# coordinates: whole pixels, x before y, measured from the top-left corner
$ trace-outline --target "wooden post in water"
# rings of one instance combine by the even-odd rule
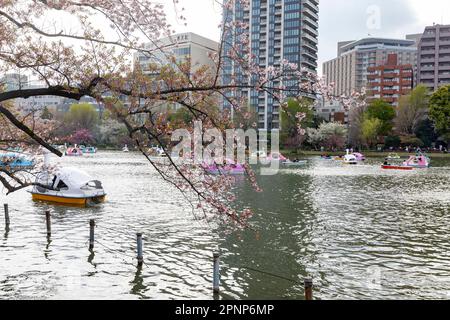
[[[313,300],[313,281],[311,278],[307,278],[304,280],[305,290],[305,300]]]
[[[4,204],[4,208],[5,220],[5,224],[6,228],[8,228],[10,224],[9,210],[8,205],[9,204]]]
[[[214,253],[213,256],[213,292],[217,294],[220,290],[220,254],[218,253]]]
[[[47,210],[45,213],[46,217],[46,224],[47,232],[47,236],[51,236],[51,216],[50,211]]]
[[[95,225],[95,220],[91,219],[90,222],[90,229],[89,246],[89,250],[93,250],[94,248],[95,237],[94,233]]]
[[[142,233],[138,233],[137,236],[137,254],[138,266],[141,267],[142,267],[143,263],[143,248],[142,237]]]

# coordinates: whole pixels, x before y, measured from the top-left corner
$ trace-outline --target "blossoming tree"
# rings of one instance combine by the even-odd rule
[[[331,89],[315,75],[302,70],[299,66],[283,60],[278,67],[262,68],[255,64],[249,45],[248,26],[237,21],[230,21],[224,17],[219,51],[209,54],[215,66],[191,66],[189,61],[180,61],[158,43],[158,39],[174,34],[166,18],[165,10],[175,10],[180,20],[185,20],[181,1],[173,0],[170,9],[153,0],[0,0],[0,73],[15,70],[38,77],[45,85],[40,88],[20,88],[10,91],[0,91],[0,148],[20,147],[37,156],[39,148],[44,148],[61,157],[62,153],[51,145],[55,142],[49,134],[50,130],[56,123],[38,118],[40,110],[33,110],[26,114],[14,108],[11,103],[14,99],[53,95],[78,100],[87,95],[101,103],[125,125],[134,144],[162,178],[183,193],[196,211],[208,217],[221,217],[240,226],[247,226],[247,220],[251,215],[251,210],[236,210],[229,205],[235,198],[230,191],[234,180],[226,175],[208,176],[202,166],[186,162],[176,162],[170,155],[171,137],[176,129],[183,128],[192,134],[195,121],[201,121],[203,134],[208,129],[215,128],[221,131],[242,126],[232,121],[233,114],[240,113],[242,119],[250,119],[245,97],[237,93],[247,90],[265,91],[284,108],[286,96],[295,96],[301,92],[331,98]],[[34,184],[33,173],[12,171],[3,166],[0,170],[0,181],[9,193]],[[192,117],[191,123],[169,121],[167,115],[159,112],[161,104],[175,103],[185,109]],[[221,78],[226,61],[233,61],[251,81],[239,81],[233,75],[230,82],[222,83]],[[145,72],[129,58],[138,52],[150,58],[164,54],[169,64],[149,63]],[[168,162],[155,161],[149,154],[149,145],[157,145],[169,155]],[[226,43],[226,33],[237,28],[244,30],[236,43]],[[296,79],[299,85],[296,93],[283,87],[283,81]],[[255,172],[246,164],[247,177],[258,192]],[[237,1],[248,7],[248,0],[226,0],[224,9],[231,10]],[[219,113],[217,106],[225,99],[231,107]],[[295,115],[300,133],[304,134],[301,124],[304,114]],[[343,97],[342,101],[349,104],[353,101],[351,97]],[[74,27],[64,26],[70,22]]]

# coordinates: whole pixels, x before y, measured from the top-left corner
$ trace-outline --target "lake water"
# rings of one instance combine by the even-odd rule
[[[338,163],[311,158],[308,166],[300,169],[281,170],[277,176],[258,177],[264,192],[256,195],[244,181],[236,183],[237,207],[251,207],[257,212],[251,223],[261,234],[258,238],[252,230],[226,235],[203,222],[195,220],[183,199],[172,187],[164,183],[139,153],[101,152],[95,155],[78,158],[63,158],[63,164],[81,168],[103,182],[108,195],[107,203],[95,208],[70,208],[32,202],[29,194],[24,191],[5,197],[3,192],[0,203],[9,202],[12,227],[0,234],[0,299],[212,299],[212,252],[219,248],[221,252],[221,299],[304,299],[303,279],[308,275],[314,279],[314,297],[319,299],[450,299],[450,159],[434,159],[433,168],[408,172],[382,171],[379,165],[382,159],[371,159],[363,165],[349,167]],[[144,234],[144,268],[136,268],[135,240],[137,231]],[[89,219],[96,219],[96,242],[93,254],[88,251]],[[49,208],[52,213],[52,236],[47,240],[44,213]],[[0,225],[4,229],[3,210]]]

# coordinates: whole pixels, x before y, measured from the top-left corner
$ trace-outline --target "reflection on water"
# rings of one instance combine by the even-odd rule
[[[307,167],[282,170],[277,176],[258,177],[265,192],[256,195],[244,180],[236,183],[237,207],[251,207],[257,212],[252,221],[254,228],[260,231],[259,238],[251,231],[225,235],[201,222],[196,222],[181,196],[161,180],[141,156],[131,153],[102,152],[96,155],[79,158],[64,158],[62,163],[77,166],[101,180],[108,194],[107,203],[95,208],[69,208],[33,202],[25,191],[0,199],[10,204],[11,230],[5,231],[0,241],[0,298],[85,299],[212,299],[212,253],[218,246],[221,251],[221,298],[286,299],[303,299],[303,279],[308,275],[314,278],[315,297],[321,299],[364,299],[449,298],[450,278],[447,271],[450,257],[448,251],[450,229],[450,160],[436,158],[431,169],[408,172],[382,171],[379,167],[380,160],[371,160],[363,166],[348,167],[332,161],[312,160]],[[144,267],[136,267],[136,232],[144,233]],[[97,220],[95,250],[88,251],[89,219]],[[52,212],[52,236],[47,239],[44,212],[49,208]]]

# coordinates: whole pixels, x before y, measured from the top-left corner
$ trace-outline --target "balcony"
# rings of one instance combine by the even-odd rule
[[[422,46],[420,49],[420,53],[423,54],[434,54],[435,52],[435,45],[431,46]]]
[[[408,87],[412,86],[412,80],[402,80],[404,81],[400,81],[399,86],[408,86]]]
[[[306,39],[310,41],[315,44],[319,43],[318,42],[317,38],[316,38],[305,32],[302,32],[302,38]]]
[[[422,39],[435,39],[436,37],[436,33],[425,33],[422,35]]]
[[[439,80],[438,84],[441,85],[446,85],[450,84],[450,78],[448,79]]]
[[[443,70],[450,70],[450,65],[441,65],[443,66],[439,66],[438,70],[442,71]]]
[[[317,52],[318,50],[317,46],[307,41],[303,41],[301,44],[301,46],[306,48],[310,50],[310,51]]]
[[[413,72],[412,71],[409,71],[401,73],[401,77],[403,78],[407,77],[411,77],[413,76]]]
[[[439,75],[439,79],[446,79],[450,78],[450,71],[449,71],[445,73],[440,73]]]
[[[435,57],[431,58],[422,58],[421,56],[420,61],[422,63],[434,63],[435,61]]]
[[[318,33],[317,29],[313,28],[310,26],[306,24],[305,23],[302,27],[304,31],[308,31],[312,36],[317,37],[318,37]]]
[[[304,51],[301,53],[303,57],[304,56],[305,56],[311,59],[316,61],[318,58],[317,54],[313,52],[308,51]]]
[[[435,51],[436,49],[436,44],[434,43],[430,43],[432,44],[422,44],[420,48],[420,52],[425,53],[431,53]]]
[[[367,78],[370,80],[379,79],[380,77],[380,75],[378,74],[367,74]]]
[[[420,78],[423,79],[434,79],[435,75],[433,72],[432,74],[426,73],[422,73],[424,74],[420,74]]]
[[[412,90],[412,86],[408,86],[410,87],[405,87],[399,90],[399,92],[401,95],[405,95],[409,94]]]
[[[313,27],[316,28],[320,27],[319,26],[318,22],[315,21],[309,17],[305,15],[302,15],[302,20],[304,24],[308,24]]]
[[[317,63],[311,62],[307,60],[303,60],[302,62],[301,60],[302,65],[305,65],[305,67],[309,67],[310,70],[315,72],[317,67]]]
[[[390,87],[392,87],[398,85],[400,84],[398,82],[388,81],[383,81],[382,83],[381,81],[381,86]]]
[[[307,16],[308,16],[315,21],[318,21],[319,19],[319,15],[318,17],[317,11],[314,11],[309,8],[304,6],[302,12]]]
[[[317,6],[314,2],[315,1],[304,1],[303,5],[306,7],[308,7],[312,10],[316,12],[320,11],[319,10],[318,4]]]
[[[418,68],[422,71],[434,71],[435,69],[435,67],[433,66],[421,66]]]
[[[399,74],[394,72],[385,72],[384,74],[383,72],[383,77],[386,78],[395,78],[399,76]]]

